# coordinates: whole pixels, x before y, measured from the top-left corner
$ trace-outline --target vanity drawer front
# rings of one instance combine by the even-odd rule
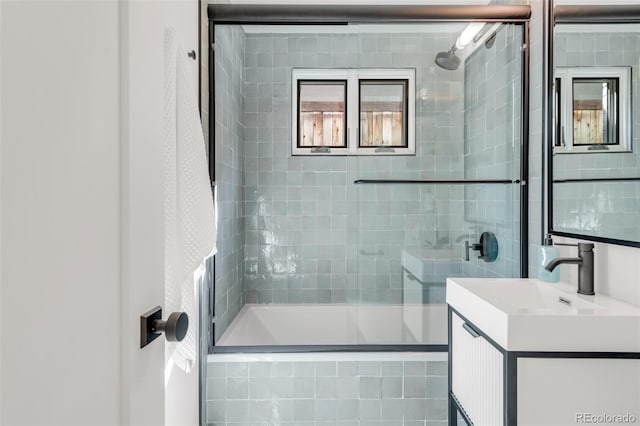
[[[504,424],[503,401],[503,355],[483,337],[475,332],[475,328],[467,323],[454,313],[452,313],[451,331],[452,339],[452,391],[470,418],[476,426],[498,426]]]

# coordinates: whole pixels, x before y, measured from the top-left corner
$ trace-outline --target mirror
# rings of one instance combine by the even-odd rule
[[[550,230],[552,234],[640,247],[640,112],[639,103],[640,23],[619,24],[589,23],[555,23],[553,35],[553,79],[551,79],[553,98],[550,103],[553,109],[553,127],[550,158]]]

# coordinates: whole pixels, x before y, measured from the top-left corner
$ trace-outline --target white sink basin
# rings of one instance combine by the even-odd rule
[[[482,330],[504,349],[516,351],[640,352],[640,308],[603,295],[587,296],[576,294],[576,287],[563,283],[549,283],[533,279],[452,278],[447,279],[446,301],[465,318]]]

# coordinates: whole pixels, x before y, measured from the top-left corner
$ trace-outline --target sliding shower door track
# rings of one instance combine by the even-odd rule
[[[244,346],[213,346],[211,353],[216,353],[220,354],[227,353],[301,353],[324,352],[448,352],[448,344],[406,345],[387,345],[355,344],[353,345],[266,345]]]

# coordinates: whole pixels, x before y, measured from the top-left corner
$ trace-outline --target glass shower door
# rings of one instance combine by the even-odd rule
[[[448,24],[427,28],[400,29],[384,36],[369,32],[366,26],[359,28],[360,63],[368,66],[411,67],[416,70],[415,101],[415,155],[382,155],[358,156],[353,189],[358,214],[351,220],[357,232],[357,249],[354,253],[357,267],[356,291],[350,295],[357,308],[357,344],[416,345],[426,348],[447,344],[446,281],[447,277],[520,277],[520,178],[522,130],[522,55],[523,27],[515,24],[488,24],[486,42],[463,54],[459,69],[451,71],[437,67],[433,61],[439,51],[446,51],[466,24]],[[472,248],[486,231],[498,241],[498,254],[494,260],[484,261]],[[385,46],[385,37],[390,45],[401,49],[398,54],[373,56],[364,47]],[[420,52],[411,52],[411,46],[420,46]]]

